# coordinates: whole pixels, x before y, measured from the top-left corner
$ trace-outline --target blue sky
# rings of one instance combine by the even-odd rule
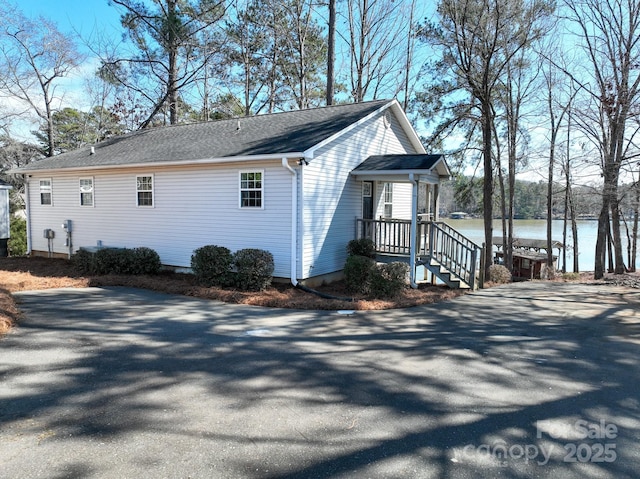
[[[20,0],[17,4],[26,15],[33,18],[41,15],[51,20],[57,24],[60,30],[66,33],[72,33],[76,31],[85,37],[97,30],[109,30],[119,28],[119,14],[115,7],[109,5],[107,0]]]
[[[64,93],[58,98],[54,99],[53,107],[58,109],[72,104],[75,108],[87,109],[92,106],[84,93],[85,89],[85,79],[91,76],[97,66],[97,60],[84,43],[102,35],[119,38],[122,31],[120,24],[120,15],[115,7],[109,5],[107,0],[8,0],[29,18],[36,19],[41,16],[54,22],[60,31],[76,39],[78,34],[81,38],[76,40],[79,50],[86,53],[87,60],[76,70],[66,77],[58,80],[56,91]],[[30,132],[38,128],[39,120],[32,115],[14,120],[12,126],[12,134],[18,138],[28,141],[32,141],[32,136]]]

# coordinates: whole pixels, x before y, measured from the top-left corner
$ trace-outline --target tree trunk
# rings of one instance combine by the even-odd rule
[[[610,206],[611,212],[611,220],[612,236],[614,251],[614,274],[623,274],[626,268],[624,262],[620,225],[621,219],[619,207],[618,190],[618,181],[617,176],[614,184],[613,195]]]
[[[549,274],[552,275],[553,261],[552,236],[553,206],[553,174],[555,159],[555,140],[556,142],[555,134],[552,134],[552,140],[550,145],[547,192],[547,218],[546,222],[547,258],[547,269]]]
[[[629,272],[636,272],[637,252],[637,245],[638,233],[639,221],[640,199],[640,181],[635,186],[634,217],[632,233],[632,248],[631,259],[629,263]]]
[[[498,175],[498,183],[500,190],[501,203],[500,201],[501,211],[502,236],[503,258],[504,265],[511,273],[512,269],[512,264],[509,264],[509,253],[508,249],[509,247],[507,229],[507,219],[508,215],[507,208],[506,194],[504,182],[504,178],[502,173],[502,169],[499,164],[497,169]],[[497,156],[499,159],[500,155],[498,152]]]
[[[608,273],[613,273],[615,268],[614,267],[614,263],[613,244],[611,226],[609,221],[609,227],[607,230],[607,240],[608,262]]]
[[[168,43],[169,65],[167,88],[168,98],[169,98],[170,124],[174,125],[178,123],[178,98],[177,77],[178,43],[175,30],[172,27],[176,18],[176,0],[167,0],[168,11],[167,15],[169,24],[168,31]]]
[[[368,0],[363,0],[361,20],[361,28],[359,42],[359,55],[357,67],[356,101],[356,103],[362,102],[364,98],[363,87],[363,81],[365,58],[365,47],[367,36],[368,24],[368,20],[367,16],[368,12]]]
[[[609,233],[609,224],[610,218],[609,216],[611,191],[611,180],[609,172],[609,168],[605,167],[604,178],[603,192],[601,209],[598,220],[598,227],[595,252],[594,279],[603,279],[606,265],[606,252]]]
[[[568,230],[568,217],[569,197],[568,199],[569,191],[569,187],[568,182],[565,186],[564,208],[563,223],[563,230],[562,241],[563,245],[562,256],[562,270],[561,270],[563,274],[567,272],[566,261],[567,242]]]
[[[45,100],[46,104],[47,120],[46,118],[47,124],[47,156],[50,157],[54,156],[55,152],[55,147],[54,130],[53,119],[49,101]]]
[[[515,161],[516,157],[515,150],[515,145],[516,139],[514,136],[513,141],[513,146],[514,150],[510,156],[509,161],[508,190],[508,222],[507,241],[506,260],[509,271],[513,271],[513,254],[514,232],[515,199],[515,178],[516,174]]]
[[[328,39],[327,62],[327,75],[326,98],[326,103],[328,106],[333,104],[334,92],[334,85],[335,81],[334,76],[335,54],[335,41],[336,19],[336,0],[329,0],[328,5],[329,10],[328,29]]]
[[[413,55],[413,44],[414,40],[413,33],[413,27],[415,8],[415,0],[412,0],[410,7],[410,14],[408,23],[407,44],[406,57],[405,70],[404,93],[403,108],[405,112],[408,111],[409,105],[409,87]]]
[[[493,172],[492,149],[492,108],[488,93],[482,103],[482,121],[483,155],[484,178],[483,189],[483,210],[484,222],[485,244],[484,258],[485,272],[485,278],[489,278],[489,269],[493,261],[492,254],[492,246],[493,228],[492,224],[493,216]]]

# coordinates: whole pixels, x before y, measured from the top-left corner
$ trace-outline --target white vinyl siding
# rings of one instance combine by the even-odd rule
[[[299,274],[301,278],[311,277],[342,270],[346,259],[346,244],[355,237],[355,220],[362,215],[362,185],[349,172],[371,155],[417,153],[392,113],[390,125],[386,126],[381,114],[362,124],[326,147],[316,152],[308,166],[302,166],[304,182],[303,190],[302,261]],[[400,198],[404,203],[405,191],[409,191],[408,197],[410,210],[410,184],[394,184],[394,214],[404,213],[404,206],[397,212],[396,201]],[[377,186],[375,195],[379,196],[382,188]],[[377,208],[374,212],[375,218],[382,214]]]
[[[189,267],[192,251],[204,245],[220,245],[235,251],[245,248],[259,248],[272,252],[275,262],[274,276],[288,278],[290,274],[292,213],[291,174],[276,160],[247,163],[164,167],[155,169],[123,167],[115,170],[48,174],[51,185],[55,185],[55,206],[40,206],[39,180],[47,178],[34,172],[29,180],[30,230],[33,251],[47,252],[47,240],[41,237],[43,229],[50,228],[57,233],[53,241],[53,252],[67,254],[60,225],[67,219],[73,220],[73,247],[95,246],[99,240],[104,246],[145,247],[156,249],[164,265]],[[350,172],[370,155],[417,153],[393,114],[386,127],[381,114],[358,125],[334,141],[315,151],[308,165],[294,166],[298,171],[298,245],[299,251],[298,278],[302,279],[342,270],[346,259],[346,245],[355,235],[355,219],[362,215],[362,185]],[[239,208],[239,172],[263,171],[261,208]],[[411,185],[394,183],[393,215],[402,218],[410,214]],[[78,178],[93,175],[95,193],[93,208],[81,207],[78,200]],[[152,207],[138,207],[136,177],[152,176]],[[378,203],[381,189],[377,183],[374,189],[374,214],[379,217]]]
[[[94,182],[93,178],[79,178],[79,185],[80,205],[94,207]]]
[[[387,207],[385,200],[385,186],[386,182],[378,182],[376,188],[377,193],[374,205],[374,218],[380,218],[411,219],[412,186],[411,183],[392,183],[392,205],[387,209],[391,211],[392,216],[386,216],[385,211]]]
[[[31,208],[33,250],[47,252],[46,240],[42,238],[42,230],[48,228],[55,229],[54,252],[65,253],[64,238],[60,226],[65,219],[73,220],[74,249],[84,246],[95,246],[99,240],[106,246],[136,247],[144,246],[156,249],[164,265],[189,267],[192,251],[204,245],[218,245],[227,247],[233,252],[245,248],[265,249],[274,255],[275,265],[274,276],[288,278],[290,273],[291,205],[291,175],[279,163],[275,166],[271,163],[260,164],[260,170],[264,172],[264,192],[268,202],[263,209],[249,208],[238,214],[238,183],[239,167],[221,166],[169,168],[153,172],[154,208],[139,208],[132,200],[132,183],[137,176],[149,176],[148,172],[127,170],[94,173],[94,184],[99,187],[99,199],[93,208],[80,207],[78,201],[78,176],[57,176],[53,179],[56,189],[56,203],[54,208]],[[33,178],[35,187],[30,189],[31,200],[39,203],[37,179]]]

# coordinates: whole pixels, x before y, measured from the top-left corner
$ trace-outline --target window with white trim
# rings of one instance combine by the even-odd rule
[[[94,206],[94,185],[93,178],[79,178],[80,203],[81,206]]]
[[[392,218],[393,189],[393,183],[385,183],[383,191],[384,215],[385,218]]]
[[[40,201],[40,205],[52,205],[52,179],[39,179]]]
[[[240,208],[263,208],[263,179],[264,173],[261,171],[249,171],[245,172],[240,172]]]
[[[154,203],[154,199],[153,196],[154,192],[153,185],[153,175],[146,175],[142,176],[136,176],[137,194],[137,206],[142,207],[153,207]]]

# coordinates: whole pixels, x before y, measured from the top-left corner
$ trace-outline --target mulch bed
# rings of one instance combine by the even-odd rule
[[[411,307],[451,299],[465,292],[443,286],[421,285],[418,290],[406,289],[397,297],[391,300],[372,300],[362,296],[349,295],[342,281],[316,288],[323,293],[342,298],[350,297],[351,301],[324,298],[283,283],[275,283],[264,292],[248,292],[232,289],[199,286],[193,275],[167,272],[151,276],[132,276],[120,275],[88,276],[80,274],[71,262],[65,259],[33,257],[0,258],[0,335],[4,334],[19,318],[19,312],[11,293],[21,291],[69,287],[85,287],[124,286],[142,288],[172,294],[177,294],[234,303],[268,307],[297,309],[330,310],[352,309],[357,310],[373,310]]]

